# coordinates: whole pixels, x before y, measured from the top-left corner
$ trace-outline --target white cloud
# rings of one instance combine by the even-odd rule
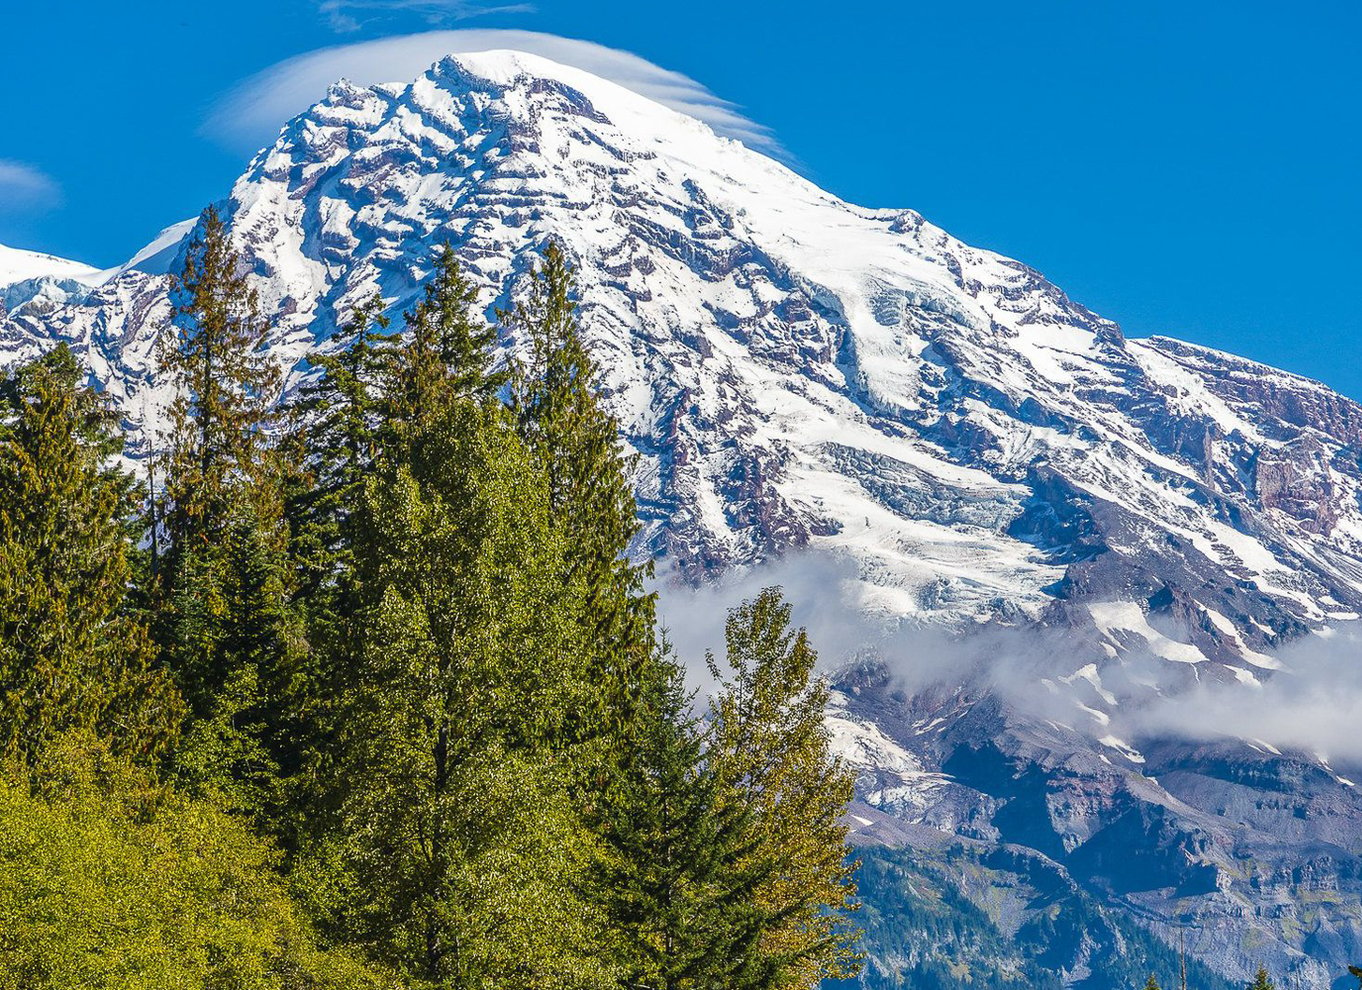
[[[960,636],[941,628],[887,622],[864,612],[855,568],[844,558],[807,551],[691,589],[661,578],[659,613],[702,701],[714,687],[702,664],[705,649],[722,650],[726,610],[770,584],[781,585],[794,608],[794,622],[807,628],[824,671],[835,671],[860,657],[872,656],[886,664],[897,685],[909,693],[995,695],[1022,714],[1069,725],[1095,739],[1111,734],[1136,744],[1167,738],[1211,742],[1238,739],[1334,761],[1334,766],[1362,784],[1362,638],[1362,621],[1345,623],[1328,635],[1308,635],[1276,651],[1282,670],[1257,672],[1253,682],[1209,675],[1215,663],[1204,663],[1205,671],[1134,649],[1116,663],[1107,662],[1096,641],[1065,627],[985,627]],[[1102,687],[1116,699],[1100,720],[1076,703],[1099,704],[1096,693],[1073,673],[1092,661],[1099,665]]]
[[[36,168],[17,161],[0,159],[0,212],[7,213],[30,212],[59,205],[61,201],[60,188],[53,179]]]
[[[282,124],[322,98],[330,84],[342,78],[360,85],[411,81],[445,55],[504,49],[524,51],[592,73],[709,124],[717,132],[769,153],[783,153],[768,130],[743,116],[738,108],[687,76],[660,67],[636,55],[589,42],[523,30],[473,29],[432,31],[325,48],[293,57],[268,68],[239,84],[215,105],[200,132],[241,153],[252,153],[274,138]]]

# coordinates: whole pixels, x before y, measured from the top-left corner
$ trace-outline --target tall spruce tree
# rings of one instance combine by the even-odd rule
[[[1249,986],[1249,990],[1275,990],[1275,985],[1268,972],[1266,967],[1260,965],[1256,972],[1254,980]]]
[[[597,898],[603,899],[620,950],[620,986],[645,990],[722,987],[728,990],[765,985],[766,965],[757,950],[765,916],[753,897],[765,873],[753,856],[752,811],[740,802],[725,801],[723,783],[706,760],[705,741],[685,690],[683,671],[665,654],[657,661],[661,668],[648,682],[637,741],[607,788],[597,799],[602,852],[592,879]]]
[[[161,338],[162,368],[177,390],[169,411],[170,427],[163,469],[169,510],[164,518],[173,549],[180,552],[196,540],[215,540],[234,524],[241,495],[264,487],[261,483],[267,464],[266,441],[281,374],[263,347],[270,323],[259,313],[257,294],[214,206],[204,211],[180,273],[173,278],[171,295],[176,307],[171,331]]]
[[[128,593],[134,570],[137,493],[131,476],[110,462],[123,446],[115,415],[101,396],[83,383],[81,367],[65,344],[0,379],[0,753],[29,766],[60,734],[85,731],[101,736],[115,752],[142,758],[159,755],[177,733],[184,708],[171,682],[153,663],[149,633],[129,605]]]
[[[477,295],[446,248],[423,300],[407,318],[407,333],[380,346],[376,446],[350,533],[357,607],[334,642],[337,681],[329,835],[304,868],[333,930],[360,943],[423,985],[450,987],[596,986],[605,984],[593,944],[601,934],[598,917],[576,883],[589,858],[590,838],[564,784],[578,774],[563,728],[595,690],[582,672],[579,586],[562,580],[562,537],[550,523],[546,487],[497,394],[501,386],[493,361],[494,332],[470,310]]]
[[[608,687],[606,711],[583,712],[585,724],[627,735],[631,706],[643,690],[653,645],[654,596],[644,590],[651,564],[635,564],[629,557],[630,542],[640,529],[630,479],[635,462],[621,452],[619,423],[599,404],[597,369],[584,342],[577,312],[573,271],[559,245],[550,241],[542,251],[541,262],[531,272],[526,297],[511,310],[500,314],[507,335],[515,337],[524,357],[515,368],[512,381],[512,402],[521,434],[547,479],[551,514],[566,540],[565,580],[581,582],[587,593],[588,634],[599,676]]]
[[[508,380],[506,371],[495,369],[496,328],[473,312],[478,290],[464,273],[454,250],[447,242],[432,255],[433,273],[424,290],[424,299],[405,315],[405,331],[400,341],[395,341],[382,353],[387,369],[384,415],[391,433],[390,444],[418,434],[456,396],[483,402],[493,399]]]
[[[176,390],[160,472],[164,484],[158,516],[169,544],[158,550],[159,638],[193,716],[180,761],[187,773],[226,788],[245,807],[268,817],[279,800],[279,787],[292,757],[291,699],[298,690],[294,670],[296,635],[288,602],[287,534],[282,514],[281,464],[269,436],[281,372],[263,348],[268,328],[242,262],[215,208],[205,210],[171,294],[176,304],[173,325],[162,339],[162,365]]]
[[[294,564],[298,570],[297,594],[304,599],[310,612],[334,623],[336,614],[356,606],[352,561],[353,525],[363,493],[363,482],[378,456],[382,375],[386,356],[392,352],[385,339],[389,325],[381,296],[375,295],[359,306],[343,330],[346,345],[334,353],[309,355],[318,375],[301,388],[289,411],[291,421],[290,438],[297,448],[292,459],[302,467],[287,501]]]
[[[790,629],[791,608],[775,586],[731,610],[726,626],[726,658],[722,665],[712,653],[708,659],[711,674],[723,685],[712,706],[713,758],[730,790],[730,799],[754,809],[754,858],[770,871],[756,891],[756,902],[766,916],[759,950],[769,967],[771,988],[809,988],[826,978],[847,978],[859,971],[858,932],[850,922],[849,912],[857,908],[852,864],[848,863],[843,818],[853,790],[854,775],[830,755],[823,717],[830,691],[814,673],[817,657],[804,631]]]

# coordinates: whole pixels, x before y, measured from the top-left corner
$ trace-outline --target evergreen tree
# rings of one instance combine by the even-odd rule
[[[130,475],[109,463],[122,447],[116,418],[100,395],[83,384],[79,364],[65,345],[0,379],[0,753],[28,765],[59,735],[80,729],[97,733],[119,752],[144,758],[162,752],[177,732],[183,707],[168,678],[153,666],[148,632],[128,604],[128,589],[132,577],[137,493]]]
[[[172,281],[172,298],[176,304],[172,333],[162,336],[161,357],[163,369],[177,393],[168,411],[171,426],[164,459],[167,501],[170,509],[165,518],[172,546],[181,551],[194,540],[216,541],[232,524],[245,481],[261,481],[266,467],[266,433],[280,381],[280,371],[262,347],[270,324],[259,314],[258,299],[215,207],[205,209],[181,271]]]
[[[683,686],[683,672],[666,657],[658,661],[662,668],[649,682],[640,737],[600,800],[599,822],[604,854],[593,878],[597,893],[607,904],[608,920],[621,944],[621,986],[646,990],[681,990],[687,988],[763,986],[763,963],[756,950],[764,916],[754,904],[754,891],[763,874],[752,860],[751,811],[737,802],[724,803],[721,782],[706,763],[704,742]]]
[[[296,448],[292,461],[304,467],[286,504],[292,543],[291,555],[299,571],[297,595],[307,602],[310,613],[323,613],[328,619],[354,605],[352,546],[351,527],[362,497],[363,481],[377,458],[382,373],[385,357],[385,338],[389,323],[382,298],[376,294],[357,309],[344,329],[345,347],[332,354],[311,354],[310,361],[319,374],[301,389],[289,411],[293,422],[290,437]]]
[[[1144,990],[1161,990],[1159,983],[1157,981],[1155,976],[1151,973],[1148,977]]]
[[[579,883],[592,844],[564,782],[581,777],[563,728],[594,690],[582,673],[578,586],[562,580],[562,536],[550,525],[545,484],[499,399],[500,378],[493,368],[494,332],[469,311],[476,295],[446,247],[423,301],[407,317],[407,333],[378,345],[374,453],[344,540],[350,541],[355,613],[340,616],[331,659],[337,702],[328,722],[335,755],[325,837],[301,864],[328,924],[426,985],[454,987],[594,986],[603,980],[594,944],[601,934],[597,912],[582,898]]]
[[[1253,981],[1249,986],[1249,990],[1275,990],[1275,985],[1265,967],[1260,965],[1256,973]]]
[[[282,482],[285,472],[268,434],[281,373],[263,348],[268,327],[242,264],[215,209],[206,209],[172,290],[176,305],[172,331],[162,338],[162,364],[177,393],[168,411],[170,428],[161,464],[164,483],[160,519],[169,543],[159,557],[156,593],[159,610],[158,636],[193,716],[181,756],[182,767],[192,776],[227,788],[243,806],[268,815],[277,805],[293,754],[291,704],[300,687],[296,682],[297,630],[288,604],[287,531],[283,523]]]
[[[531,271],[528,294],[511,312],[500,313],[508,335],[518,338],[525,356],[513,375],[512,400],[521,433],[547,479],[551,514],[566,538],[565,580],[580,582],[587,592],[588,634],[599,676],[608,687],[606,711],[583,712],[583,721],[597,729],[613,727],[618,738],[627,733],[631,705],[645,686],[642,681],[653,648],[654,596],[643,590],[651,565],[633,563],[628,556],[631,541],[638,532],[637,510],[629,480],[635,463],[620,452],[619,423],[601,407],[597,393],[597,371],[583,340],[576,309],[573,272],[561,248],[550,241],[543,250],[541,264]]]
[[[856,974],[861,961],[855,947],[859,937],[847,914],[856,907],[853,863],[848,863],[842,819],[853,792],[853,775],[829,754],[823,716],[830,693],[825,681],[813,677],[817,657],[804,631],[789,629],[791,609],[774,586],[730,611],[726,627],[726,663],[731,680],[711,653],[708,659],[711,674],[723,684],[710,712],[714,735],[712,756],[731,791],[731,799],[754,809],[754,857],[770,873],[757,889],[756,900],[766,917],[759,950],[771,968],[771,987],[806,988],[825,978],[844,978]]]
[[[351,683],[339,714],[338,825],[335,857],[318,868],[331,878],[334,926],[430,985],[453,987],[592,986],[595,917],[576,892],[589,841],[563,787],[574,772],[561,728],[588,688],[574,667],[581,647],[573,638],[571,589],[557,579],[562,540],[548,526],[545,491],[503,408],[462,397],[438,414],[428,411],[415,459],[380,463],[369,484],[357,557],[369,604],[357,615],[350,641],[357,646]]]
[[[434,271],[424,290],[424,299],[405,315],[405,334],[382,351],[386,366],[384,417],[392,434],[388,442],[408,442],[449,404],[451,398],[466,398],[482,403],[492,402],[508,380],[507,372],[494,369],[495,328],[473,313],[478,291],[462,270],[453,248],[447,242],[433,257]]]

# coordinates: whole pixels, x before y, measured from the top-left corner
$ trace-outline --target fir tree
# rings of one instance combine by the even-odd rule
[[[507,373],[494,369],[495,328],[473,314],[478,290],[463,272],[453,248],[447,242],[433,257],[434,273],[425,287],[423,300],[405,315],[405,331],[401,339],[382,351],[386,369],[384,417],[392,433],[389,442],[411,442],[411,437],[440,414],[452,398],[466,398],[484,404],[494,400],[507,381]]]
[[[173,326],[162,342],[163,367],[176,390],[160,473],[164,480],[160,518],[169,543],[161,553],[155,593],[161,609],[157,633],[193,716],[180,761],[187,774],[229,789],[243,806],[271,815],[292,758],[292,702],[299,689],[295,670],[297,633],[288,605],[287,531],[283,521],[283,467],[268,434],[281,373],[263,349],[267,328],[243,264],[214,208],[206,209],[173,290],[176,307]]]
[[[338,716],[338,855],[317,869],[340,880],[333,926],[432,986],[590,986],[596,965],[591,947],[599,931],[574,882],[587,860],[588,840],[563,786],[574,774],[561,728],[588,688],[573,667],[581,645],[573,640],[571,591],[556,579],[561,542],[548,524],[543,486],[503,409],[462,397],[440,412],[428,411],[416,458],[381,462],[369,482],[357,558],[369,603],[352,626],[353,674]]]
[[[196,539],[212,541],[231,525],[244,480],[259,481],[267,464],[263,452],[280,379],[279,369],[262,348],[270,324],[259,313],[257,295],[214,207],[207,208],[187,252],[182,272],[172,280],[172,298],[176,304],[172,332],[162,337],[161,355],[163,370],[177,391],[169,410],[170,430],[163,464],[169,510],[165,518],[172,546],[181,549]]]
[[[452,987],[592,986],[603,980],[594,945],[601,934],[598,915],[582,897],[577,882],[589,858],[590,840],[564,782],[581,777],[563,729],[594,689],[581,672],[580,591],[562,580],[562,536],[550,525],[544,481],[499,400],[491,350],[496,335],[469,310],[476,295],[446,247],[425,298],[407,318],[407,333],[375,347],[379,368],[372,458],[344,541],[350,541],[355,613],[338,615],[340,633],[331,643],[336,703],[328,718],[332,751],[326,837],[300,864],[333,928],[425,984]]]
[[[726,673],[712,653],[708,658],[711,674],[723,684],[711,713],[715,741],[713,756],[735,799],[754,810],[755,856],[770,872],[755,894],[767,920],[759,949],[771,968],[771,987],[811,987],[823,978],[846,978],[859,971],[858,932],[852,927],[847,913],[857,907],[852,864],[847,861],[845,825],[840,824],[853,790],[853,775],[829,754],[823,716],[830,692],[824,680],[814,678],[816,656],[803,630],[790,630],[791,607],[782,600],[780,588],[769,588],[731,611],[726,626]]]
[[[133,571],[136,490],[131,476],[109,463],[123,445],[114,414],[97,392],[81,383],[82,371],[67,346],[63,345],[0,380],[0,753],[29,765],[57,736],[74,731],[95,732],[119,752],[143,758],[161,753],[178,730],[183,707],[169,680],[153,666],[149,635],[127,600]]]
[[[1249,990],[1275,990],[1275,985],[1265,967],[1260,965],[1256,973],[1253,981],[1249,986]]]
[[[289,409],[293,425],[289,436],[297,448],[291,460],[303,466],[287,505],[292,541],[292,557],[299,572],[297,595],[306,600],[310,611],[328,614],[354,606],[354,590],[345,586],[353,578],[351,528],[362,495],[363,481],[377,458],[382,371],[385,358],[385,338],[389,323],[381,296],[374,295],[356,310],[343,332],[347,345],[335,353],[309,356],[318,376],[303,387]]]
[[[762,986],[763,962],[756,951],[764,916],[754,903],[754,890],[763,877],[759,865],[752,860],[751,813],[742,803],[724,802],[722,783],[706,763],[704,740],[685,693],[681,669],[665,655],[644,699],[640,737],[600,800],[599,822],[604,854],[593,879],[621,945],[621,986],[651,990],[712,987]]]
[[[1162,990],[1155,976],[1151,973],[1148,977],[1144,990]]]
[[[629,479],[635,463],[620,452],[619,423],[601,407],[597,393],[597,371],[583,340],[576,309],[573,272],[561,248],[551,241],[543,250],[541,263],[531,271],[527,296],[510,312],[500,313],[508,335],[518,338],[526,358],[515,367],[511,397],[521,433],[547,479],[551,514],[566,538],[565,580],[580,582],[587,594],[588,633],[600,677],[611,686],[608,710],[583,714],[589,724],[627,732],[632,700],[646,687],[640,682],[653,646],[654,597],[643,589],[651,567],[633,563],[628,556],[631,541],[640,529]]]

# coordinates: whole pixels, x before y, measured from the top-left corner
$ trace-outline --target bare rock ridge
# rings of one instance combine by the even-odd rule
[[[914,843],[927,834],[1018,855],[1159,937],[1191,925],[1188,949],[1233,977],[1264,960],[1314,985],[1362,951],[1362,806],[1343,766],[1245,744],[1123,740],[1117,733],[1123,706],[1202,683],[1253,684],[1271,676],[1281,644],[1362,614],[1362,407],[1307,379],[1172,339],[1131,340],[1025,265],[963,244],[911,211],[856,208],[700,123],[589,74],[517,52],[447,57],[409,85],[337,86],[255,157],[222,206],[275,323],[271,347],[285,368],[328,346],[351,309],[377,289],[398,313],[419,293],[432,243],[450,241],[481,285],[486,306],[505,305],[544,238],[558,237],[578,267],[585,320],[627,442],[643,455],[636,483],[645,529],[638,551],[661,555],[692,579],[807,548],[851,562],[861,608],[878,616],[927,627],[1061,630],[1067,639],[1036,676],[1053,684],[1069,717],[1045,717],[981,685],[908,694],[874,663],[845,675],[833,721],[839,746],[863,768],[860,842]],[[181,223],[111,272],[0,252],[0,361],[24,358],[67,340],[126,413],[137,455],[153,442],[166,396],[153,345],[169,314],[166,274],[190,229]],[[1074,984],[1092,972],[1077,942],[1064,969]],[[1140,683],[1128,673],[1133,661],[1156,673]]]

